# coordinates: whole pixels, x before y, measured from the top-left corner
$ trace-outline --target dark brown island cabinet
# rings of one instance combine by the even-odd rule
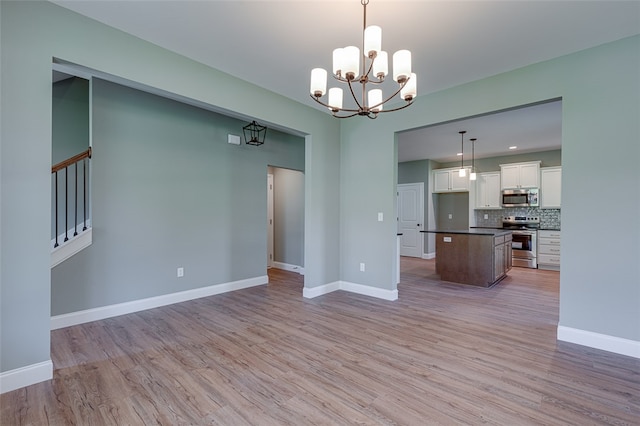
[[[512,236],[511,231],[498,229],[479,229],[473,228],[466,230],[436,230],[422,231],[436,234],[436,271],[440,276],[440,280],[483,287],[490,287],[506,277],[512,266]]]

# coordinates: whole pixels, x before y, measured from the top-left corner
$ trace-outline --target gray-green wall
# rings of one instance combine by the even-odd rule
[[[93,135],[92,181],[93,229],[93,245],[52,269],[51,314],[57,315],[266,275],[267,252],[267,208],[266,177],[268,164],[304,170],[304,138],[270,130],[265,144],[261,146],[227,144],[227,134],[240,134],[245,122],[95,78],[92,85]],[[176,278],[176,267],[184,267],[184,278]]]
[[[392,273],[396,223],[376,221],[376,211],[394,218],[397,175],[395,132],[553,99],[562,98],[562,165],[563,169],[562,248],[563,267],[560,273],[560,327],[620,338],[633,342],[640,342],[640,224],[640,170],[636,164],[640,155],[640,77],[640,35],[625,39],[438,92],[419,96],[411,107],[401,113],[384,115],[373,121],[352,120],[341,123],[341,171],[342,280],[392,290],[397,288]],[[621,230],[612,234],[609,220],[624,224]],[[361,261],[373,266],[363,273],[357,269]],[[365,173],[373,168],[376,173]]]
[[[151,87],[175,97],[287,130],[305,138],[305,287],[311,288],[338,281],[340,277],[340,249],[339,194],[340,172],[339,123],[329,115],[270,92],[47,2],[1,1],[0,6],[0,79],[1,99],[0,136],[1,188],[0,219],[0,374],[23,367],[33,368],[40,374],[50,359],[51,290],[50,207],[51,197],[50,174],[52,155],[52,58],[76,64],[114,76],[117,80],[144,87]],[[239,252],[258,239],[241,232],[235,240],[236,244],[225,248],[228,263],[222,271],[204,279],[206,272],[186,263],[184,282],[162,278],[156,290],[147,275],[134,267],[125,280],[139,284],[127,297],[142,296],[183,286],[209,285],[240,270],[240,263],[234,264]],[[160,217],[168,211],[155,211],[153,232],[165,239],[163,243],[184,244],[183,232],[193,236],[194,231],[186,220],[180,230],[173,227],[163,234]],[[231,185],[226,194],[230,197],[228,209],[245,207],[247,203],[233,189],[237,183],[230,180],[231,173],[220,177]],[[130,191],[122,195],[134,203],[147,196],[159,204],[161,189],[157,186],[152,194]],[[106,298],[100,302],[90,294],[81,296],[94,304],[124,299],[116,290],[100,290]],[[120,229],[96,229],[95,244],[109,232],[124,236]],[[182,201],[191,201],[193,196],[189,194],[175,201],[169,215],[175,215]],[[190,251],[179,252],[170,246],[164,256],[177,257]],[[109,253],[104,263],[122,259],[117,253]],[[154,174],[152,165],[143,163],[140,169]],[[198,212],[184,211],[185,217],[192,219]],[[150,179],[156,176],[139,173],[138,179]],[[189,273],[202,279],[187,282]],[[118,225],[128,230],[134,227],[128,223]],[[175,225],[178,218],[165,216]],[[150,258],[143,260],[147,266],[154,261]],[[260,179],[264,184],[265,164]],[[215,172],[198,169],[204,175]],[[175,264],[171,266],[171,275],[175,276]],[[128,129],[113,129],[117,134]],[[111,152],[116,158],[123,154]],[[174,195],[177,188],[169,187]],[[161,274],[151,273],[156,279]],[[193,175],[182,178],[196,179]]]
[[[89,145],[89,81],[81,78],[74,77],[59,81],[53,84],[52,121],[52,166],[87,149]]]

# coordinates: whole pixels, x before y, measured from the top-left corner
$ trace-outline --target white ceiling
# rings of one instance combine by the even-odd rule
[[[330,68],[333,48],[361,44],[362,6],[358,0],[279,1],[257,0],[161,0],[120,1],[86,0],[52,0],[57,4],[158,45],[307,105],[316,106],[308,95],[310,69],[317,67]],[[413,71],[418,75],[418,96],[423,95],[640,33],[640,1],[529,1],[525,0],[495,1],[441,1],[371,0],[367,8],[367,23],[379,25],[383,28],[383,49],[391,53],[400,49],[412,50]],[[467,137],[477,137],[478,157],[500,153],[514,140],[530,149],[537,143],[546,143],[545,149],[558,147],[560,142],[558,105],[547,110],[541,105],[528,116],[521,111],[514,111],[505,115],[489,116],[437,129],[433,127],[400,135],[399,159],[429,158],[455,162],[455,152],[450,153],[450,144],[456,141],[459,151],[459,130],[468,130]],[[509,126],[499,117],[506,117],[509,124],[517,117],[520,126]],[[513,133],[518,128],[529,128],[530,132]]]

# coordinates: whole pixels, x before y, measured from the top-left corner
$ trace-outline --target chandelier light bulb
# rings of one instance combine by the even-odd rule
[[[342,70],[344,66],[344,49],[342,48],[337,48],[333,50],[333,74],[337,76],[343,75],[342,74]]]
[[[382,100],[382,89],[373,89],[368,92],[368,104],[372,111],[377,112],[381,111],[383,109]]]
[[[411,73],[409,79],[404,86],[401,91],[401,98],[408,102],[417,96],[417,77],[415,73]]]
[[[343,90],[340,88],[329,88],[328,101],[329,109],[333,111],[338,110],[342,108],[343,100]]]
[[[343,76],[349,80],[354,80],[359,77],[360,61],[360,48],[353,46],[348,46],[343,49],[343,65],[344,63],[343,72]]]
[[[377,77],[378,79],[383,80],[387,76],[388,72],[388,54],[384,51],[379,51],[373,63],[373,75]]]
[[[395,52],[393,56],[393,78],[396,82],[401,83],[408,78],[411,74],[411,52],[407,50],[400,50]]]
[[[326,92],[327,76],[327,71],[321,68],[314,68],[311,73],[310,93],[312,96],[319,97],[323,96]]]
[[[364,49],[363,53],[366,57],[370,57],[375,56],[381,51],[382,33],[382,29],[378,26],[373,25],[367,27],[364,31]]]

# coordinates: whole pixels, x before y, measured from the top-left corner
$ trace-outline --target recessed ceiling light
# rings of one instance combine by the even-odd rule
[[[517,149],[517,146],[511,146],[507,149],[512,150]]]

